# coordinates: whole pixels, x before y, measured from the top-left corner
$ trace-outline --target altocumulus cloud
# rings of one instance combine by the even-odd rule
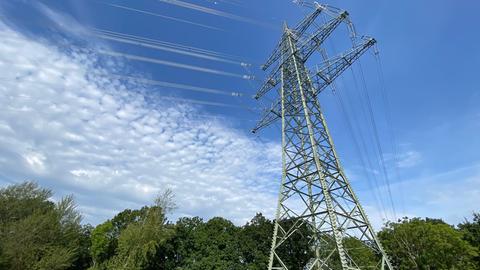
[[[195,116],[199,109],[156,99],[155,106],[142,94],[147,90],[144,86],[126,83],[108,77],[109,72],[121,70],[121,65],[111,64],[107,67],[99,67],[95,55],[76,51],[65,52],[45,42],[35,41],[0,23],[0,34],[2,41],[0,48],[0,112],[0,183],[4,185],[25,180],[34,180],[53,189],[60,195],[74,193],[86,222],[97,223],[123,209],[149,204],[157,193],[167,188],[174,190],[177,206],[175,216],[190,216],[197,215],[208,218],[219,215],[231,219],[240,224],[251,218],[256,212],[273,213],[278,189],[279,145],[257,142],[245,134],[211,118],[199,120]]]

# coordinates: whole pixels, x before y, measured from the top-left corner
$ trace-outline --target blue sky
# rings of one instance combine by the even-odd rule
[[[205,218],[220,215],[242,224],[258,212],[273,216],[279,182],[280,162],[279,130],[277,125],[254,136],[249,131],[260,117],[259,107],[270,102],[258,103],[251,98],[265,74],[258,68],[268,56],[280,37],[283,20],[293,26],[308,12],[290,1],[266,0],[102,1],[87,0],[83,1],[5,1],[0,4],[0,34],[4,40],[0,48],[2,111],[0,118],[0,186],[29,179],[51,188],[59,195],[74,194],[87,221],[94,224],[112,216],[121,209],[149,204],[157,193],[166,188],[173,189],[179,206],[171,217],[199,215]],[[330,88],[320,96],[335,143],[348,175],[374,223],[379,226],[383,219],[395,217],[390,203],[368,112],[367,100],[362,99],[361,72],[364,75],[388,175],[397,218],[402,215],[438,217],[457,224],[480,206],[480,107],[480,83],[477,72],[480,61],[477,12],[480,4],[473,1],[461,4],[456,1],[328,1],[330,5],[348,10],[358,34],[377,38],[385,84],[380,83],[377,63],[372,51],[361,58],[361,62],[339,79],[334,92]],[[168,42],[169,51],[118,41],[119,33]],[[189,88],[146,84],[118,79],[118,75],[193,86]],[[344,28],[324,47],[332,54],[340,52],[347,34]],[[345,101],[347,112],[346,116],[338,105],[339,95]],[[347,127],[345,116],[353,123],[353,137]],[[354,141],[366,146],[367,150],[356,151]],[[137,59],[118,57],[119,53],[137,57]],[[385,103],[382,94],[386,92],[389,102]],[[241,77],[254,75],[255,81]],[[188,54],[182,45],[192,48]],[[251,64],[246,70],[240,63]],[[199,54],[198,48],[210,51]],[[371,181],[378,179],[378,187]]]

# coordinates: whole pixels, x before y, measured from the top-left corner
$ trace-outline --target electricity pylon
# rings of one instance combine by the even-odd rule
[[[271,69],[271,73],[254,98],[259,99],[272,89],[276,89],[279,96],[253,130],[254,133],[278,120],[281,120],[282,136],[282,162],[283,170],[268,269],[299,269],[299,265],[291,266],[289,241],[296,237],[301,237],[306,249],[299,254],[307,255],[300,268],[305,270],[316,269],[389,269],[393,268],[343,170],[333,143],[317,96],[344,71],[376,42],[373,38],[362,38],[348,51],[336,57],[329,59],[313,73],[307,69],[306,62],[313,53],[321,50],[321,45],[342,22],[353,28],[346,12],[315,3],[313,12],[305,18],[294,28],[290,28],[285,24],[283,34],[279,43],[267,61],[262,67],[263,70]],[[316,20],[322,12],[330,16],[327,22],[318,27]]]

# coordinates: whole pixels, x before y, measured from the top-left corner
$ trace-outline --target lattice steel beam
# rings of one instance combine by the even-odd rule
[[[282,120],[282,176],[268,269],[292,269],[281,249],[287,244],[289,239],[301,233],[309,247],[304,254],[309,254],[310,259],[304,262],[303,269],[383,269],[394,270],[342,168],[326,123],[317,95],[327,87],[375,43],[374,38],[364,38],[362,42],[343,54],[328,60],[314,74],[308,70],[305,63],[308,59],[321,45],[347,16],[347,12],[335,10],[329,12],[326,7],[317,4],[317,8],[294,29],[290,29],[285,25],[281,41],[265,65],[266,69],[277,61],[278,64],[257,94],[257,99],[278,85],[279,97],[267,111],[255,128],[254,132],[269,125],[277,120]],[[316,29],[306,38],[300,38],[299,35],[307,35],[307,29],[313,25],[316,18],[323,11],[336,14],[331,20]],[[357,248],[364,248],[371,251],[379,260],[369,265],[362,265],[363,260],[354,253]]]

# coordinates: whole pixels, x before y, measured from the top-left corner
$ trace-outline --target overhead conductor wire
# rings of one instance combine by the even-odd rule
[[[391,144],[393,155],[394,163],[394,167],[397,179],[397,182],[401,180],[399,169],[398,167],[399,161],[397,142],[394,130],[392,126],[393,120],[391,114],[391,110],[390,101],[387,94],[387,89],[384,76],[381,59],[380,58],[380,54],[377,47],[375,45],[375,51],[374,53],[377,64],[377,68],[378,76],[380,84],[380,90],[383,101],[386,114],[387,126],[390,134]],[[403,189],[400,189],[401,195],[402,212],[405,214],[405,205],[404,198]]]
[[[112,7],[129,11],[157,17],[170,20],[188,24],[197,26],[202,27],[208,29],[220,31],[224,31],[223,29],[216,27],[206,25],[187,20],[177,18],[147,11],[133,8],[121,5],[101,2],[103,4]]]
[[[253,73],[250,68],[251,65],[249,64],[244,64],[242,66],[250,77],[250,80],[248,80],[249,85],[252,89],[253,93],[252,94],[252,98],[257,88],[252,81],[255,80],[255,77]],[[242,105],[248,112],[252,114],[256,117],[258,117],[258,112],[256,112],[247,105],[243,103],[243,100],[239,99],[241,100],[239,100]],[[266,144],[266,142],[262,139],[258,133],[253,133],[253,134],[258,141],[263,144]]]
[[[367,100],[367,107],[369,108],[370,122],[372,126],[371,132],[373,132],[375,141],[377,146],[378,153],[380,160],[376,159],[381,164],[382,168],[385,179],[389,200],[392,207],[394,218],[396,218],[396,212],[391,191],[389,178],[384,159],[383,152],[379,138],[378,131],[374,116],[371,101],[367,89],[365,78],[361,64],[361,60],[358,61],[362,77],[363,87],[363,93]],[[354,26],[350,20],[346,21],[347,27],[348,32],[349,30],[352,45],[355,45],[357,37],[356,32]],[[350,67],[357,92],[359,88],[355,74],[353,70],[353,66]],[[376,177],[374,172],[373,174],[374,178],[377,183]],[[364,108],[362,106],[362,110],[364,113],[366,115]],[[384,215],[387,215],[386,211]],[[368,158],[368,151],[367,156]],[[366,151],[366,145],[365,148]]]
[[[229,54],[211,50],[203,49],[195,47],[174,43],[143,37],[137,36],[135,35],[122,33],[103,29],[93,28],[93,30],[102,33],[107,33],[112,35],[116,35],[124,37],[129,37],[133,39],[137,39],[154,44],[158,44],[171,47],[178,48],[188,51],[196,52],[208,55],[223,57],[227,59],[237,59],[240,57],[233,55]]]
[[[354,147],[356,152],[359,157],[363,170],[364,176],[372,192],[377,205],[381,208],[379,209],[384,212],[384,218],[387,218],[385,214],[386,210],[384,205],[377,193],[379,189],[375,189],[365,168],[367,168],[367,164],[371,171],[372,165],[370,159],[368,159],[366,164],[364,157],[362,153],[360,145],[357,139],[355,134],[353,125],[344,100],[341,94],[337,87],[334,81],[331,86],[333,94],[336,98],[337,103],[341,110],[344,121],[351,138],[353,141]],[[365,141],[361,133],[359,133],[360,139],[364,150],[366,148]],[[376,187],[378,183],[377,177],[373,173],[373,181]]]
[[[100,75],[104,77],[116,79],[122,79],[130,81],[134,81],[156,85],[159,85],[165,87],[170,87],[178,89],[195,89],[198,91],[207,92],[211,94],[215,94],[228,95],[228,92],[225,92],[218,90],[193,86],[157,81],[134,77],[125,76],[119,75]],[[240,108],[240,106],[226,103],[205,101],[196,99],[192,99],[180,98],[173,96],[161,96],[161,99],[182,102],[213,106],[221,107]],[[22,81],[19,83],[23,83],[35,85],[44,85],[48,87],[52,85],[46,82]],[[16,79],[12,79],[0,78],[0,80],[6,83],[13,83],[17,84],[20,82]],[[25,98],[30,99],[33,97],[27,96],[17,96],[17,98]]]
[[[378,180],[375,174],[373,172],[371,178],[368,175],[367,166],[367,162],[369,170],[372,170],[373,167],[370,160],[367,154],[366,163],[359,144],[354,131],[353,124],[344,101],[341,92],[337,90],[337,86],[335,82],[332,82],[331,87],[333,94],[336,98],[337,103],[341,109],[342,115],[348,131],[353,141],[355,149],[360,160],[363,170],[362,170],[367,181],[369,187],[372,191],[373,195],[377,205],[383,213],[383,218],[387,218],[385,206],[379,195],[377,194],[378,190],[374,188],[374,184],[378,188]],[[360,131],[359,136],[362,143],[363,149],[366,153],[366,145],[364,139]],[[328,62],[328,57],[326,51],[323,49],[321,53],[324,60]],[[353,107],[350,103],[348,107]],[[352,121],[355,123],[358,121]],[[341,76],[339,79],[342,80]],[[373,182],[371,179],[373,177]]]
[[[370,117],[370,121],[373,128],[374,137],[377,147],[380,158],[382,169],[384,175],[388,193],[393,212],[394,218],[397,219],[396,211],[391,190],[390,183],[389,175],[386,166],[382,148],[374,115],[371,100],[367,88],[367,86],[362,66],[359,60],[359,68],[362,81],[363,88],[363,92],[367,100],[368,110]]]
[[[355,127],[359,132],[360,141],[362,148],[358,143],[355,133],[354,128],[347,109],[343,100],[341,93],[336,91],[337,86],[334,81],[331,87],[337,100],[337,103],[340,107],[344,120],[346,123],[347,128],[354,143],[356,151],[359,156],[367,182],[372,191],[374,197],[380,209],[380,212],[383,212],[383,218],[388,219],[388,217],[385,206],[382,199],[376,192],[380,193],[380,188],[376,174],[373,169],[372,163],[369,156],[365,140],[359,127],[356,124]],[[347,20],[346,24],[352,38],[355,38],[355,31],[353,26],[351,22]],[[328,59],[325,49],[322,49],[321,52],[323,59]],[[329,45],[336,51],[332,40],[328,40]],[[349,98],[348,100],[349,106],[351,108],[353,108]],[[325,16],[321,16],[325,24],[326,20]],[[307,12],[305,6],[300,4],[301,7],[303,7],[305,12]],[[371,179],[373,179],[373,183],[377,188],[373,188]],[[315,23],[313,24],[317,27],[321,27]],[[353,123],[358,124],[358,121],[353,121]],[[342,77],[338,78],[343,81]],[[368,176],[370,173],[371,177]]]
[[[158,41],[154,41],[150,40],[137,36],[131,35],[110,31],[98,29],[99,30],[94,30],[93,35],[100,38],[128,44],[136,45],[148,48],[181,54],[194,57],[215,61],[226,63],[240,65],[244,63],[239,61],[229,59],[225,57],[220,56],[220,54],[216,55],[209,53],[203,52],[199,49],[188,48],[187,46],[182,45],[168,42]]]
[[[111,31],[97,29],[98,35],[108,39],[128,43],[135,42],[135,38],[141,41],[142,45],[146,47],[152,46],[151,42],[156,42],[163,45],[162,49],[191,56],[195,56],[200,58],[234,64],[246,64],[243,62],[227,59],[227,54],[171,43],[163,42],[136,36],[123,34]],[[112,51],[100,50],[97,53],[113,56],[120,56],[129,59],[148,62],[209,73],[235,77],[244,79],[248,79],[248,76],[227,72],[184,64],[145,57],[130,55]],[[236,97],[240,97],[244,95],[239,92],[230,92],[209,88],[166,82],[145,79],[126,76],[123,76],[123,79],[134,80],[142,83],[164,87],[201,92],[212,94],[226,95]],[[109,6],[163,18],[191,24],[216,30],[223,30],[218,28],[200,24],[188,21],[128,7],[119,5],[103,3]],[[198,104],[214,106],[239,108],[239,106],[225,103],[205,101],[172,97],[162,97],[165,99]],[[120,79],[121,75],[112,75],[108,77]],[[34,83],[27,81],[23,83]]]
[[[175,62],[164,60],[154,58],[141,56],[128,54],[114,51],[100,49],[96,51],[100,54],[116,57],[122,57],[126,59],[139,61],[168,66],[173,67],[201,72],[219,75],[234,77],[248,80],[249,76],[245,75],[228,72],[220,70],[213,69],[197,66],[186,64]]]
[[[154,80],[150,79],[121,75],[115,75],[111,74],[113,75],[108,75],[108,77],[119,79],[125,79],[123,80],[133,81],[145,84],[153,85],[168,88],[172,88],[206,93],[213,94],[231,96],[243,96],[243,93],[230,91],[220,90],[211,88],[201,87],[170,82]]]
[[[217,16],[227,18],[229,19],[252,24],[259,26],[266,27],[272,29],[277,29],[277,27],[264,22],[230,13],[214,9],[191,3],[186,2],[179,0],[156,0],[163,3],[169,4],[188,9],[193,10],[200,12]]]
[[[367,112],[366,106],[368,107],[364,93],[358,84],[357,79],[352,67],[350,67],[351,73],[353,80],[354,85],[356,92],[359,96],[361,110],[363,118],[363,121],[370,123],[370,128],[366,130],[370,131],[370,138],[375,138],[373,127],[371,123],[371,116]],[[389,193],[386,190],[386,184],[384,178],[384,183],[381,187],[377,181],[377,175],[376,177],[377,172],[374,171],[374,167],[370,165],[370,169],[375,180],[378,191],[387,194],[386,199],[389,203],[391,201],[391,197],[389,197]],[[368,163],[371,164],[370,157],[369,159],[370,154],[365,140],[362,139],[362,143],[364,148]],[[378,151],[374,151],[373,155],[375,164],[380,165],[381,161],[378,155]],[[383,213],[388,221],[388,214],[387,212]],[[377,145],[374,142],[375,149]],[[361,135],[361,130],[359,134]]]

